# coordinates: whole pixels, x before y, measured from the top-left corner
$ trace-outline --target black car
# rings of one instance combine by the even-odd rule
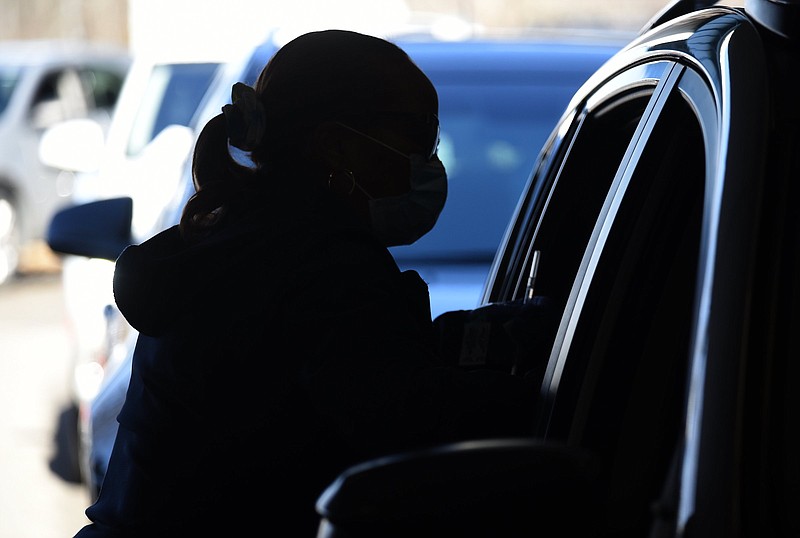
[[[800,186],[800,108],[795,101],[799,56],[800,4],[797,0],[749,0],[742,6],[676,1],[666,7],[645,31],[595,73],[575,95],[544,146],[494,260],[481,307],[436,319],[456,335],[448,355],[465,367],[496,368],[523,375],[540,391],[538,413],[529,419],[536,433],[532,438],[479,440],[365,462],[341,475],[319,500],[320,537],[391,536],[786,536],[799,534],[800,478],[800,222],[796,209]],[[480,354],[459,344],[483,338]],[[473,335],[474,320],[485,327]]]

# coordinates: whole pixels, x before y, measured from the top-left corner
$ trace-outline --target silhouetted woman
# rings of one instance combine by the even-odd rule
[[[99,536],[315,536],[318,520],[313,505],[324,488],[350,464],[378,455],[455,439],[524,433],[523,411],[530,402],[520,379],[509,376],[478,376],[439,365],[431,347],[432,330],[427,287],[415,272],[401,272],[386,247],[414,242],[433,227],[448,194],[445,170],[436,153],[438,138],[438,95],[427,77],[400,48],[384,40],[352,32],[334,30],[305,34],[283,46],[265,67],[254,89],[238,83],[233,89],[233,102],[202,129],[192,161],[196,193],[187,203],[180,224],[126,250],[117,261],[114,283],[115,300],[130,324],[140,331],[127,398],[119,417],[120,427],[98,501],[86,511],[92,523],[77,533],[80,538]],[[244,167],[231,158],[229,145],[248,151],[254,166]]]

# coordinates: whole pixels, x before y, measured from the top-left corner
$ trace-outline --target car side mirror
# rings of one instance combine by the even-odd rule
[[[49,246],[54,252],[115,261],[125,247],[133,243],[131,230],[133,205],[132,199],[128,197],[99,200],[98,201],[67,207],[55,213],[50,222],[46,239]]]
[[[42,163],[51,167],[71,172],[89,173],[99,169],[101,156],[105,143],[105,136],[102,126],[96,121],[89,119],[74,119],[58,123],[44,131],[39,143],[39,157]]]
[[[598,488],[599,464],[592,455],[576,448],[550,444],[530,439],[507,439],[457,443],[420,451],[381,458],[352,467],[341,475],[326,489],[317,502],[317,511],[321,518],[318,538],[457,536],[461,538],[493,536],[589,536],[596,529],[600,507]]]

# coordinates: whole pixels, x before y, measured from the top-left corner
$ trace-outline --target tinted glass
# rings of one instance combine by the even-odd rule
[[[90,90],[90,93],[93,98],[95,108],[104,110],[111,111],[115,105],[121,89],[124,79],[119,73],[112,72],[100,69],[89,69],[82,73],[84,81]]]
[[[596,266],[584,301],[574,304],[579,317],[572,337],[565,337],[569,349],[552,414],[544,420],[549,420],[548,437],[569,440],[600,454],[609,464],[604,479],[610,506],[607,523],[613,530],[643,536],[650,522],[650,508],[660,495],[670,461],[680,439],[699,252],[705,173],[705,149],[702,131],[692,108],[675,92],[666,104],[639,157],[630,162],[635,169],[620,201]]]

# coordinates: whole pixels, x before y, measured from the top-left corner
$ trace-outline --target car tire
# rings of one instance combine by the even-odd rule
[[[20,237],[18,213],[14,198],[10,194],[7,190],[0,188],[0,285],[4,284],[16,274],[19,262],[20,246]]]
[[[49,462],[50,470],[57,476],[66,482],[76,484],[80,484],[85,482],[80,463],[80,447],[78,425],[79,410],[76,405],[70,404],[60,412],[54,434],[54,452]]]

